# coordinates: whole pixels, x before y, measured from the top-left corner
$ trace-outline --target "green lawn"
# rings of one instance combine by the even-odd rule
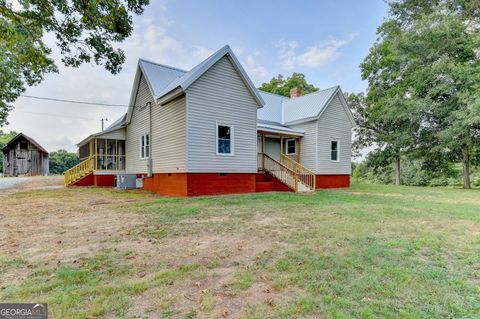
[[[120,220],[119,231],[109,227],[110,235],[100,238],[93,250],[83,238],[70,245],[77,255],[68,255],[59,265],[37,258],[31,253],[18,256],[6,250],[0,250],[0,270],[11,276],[22,273],[22,278],[4,286],[0,292],[0,301],[48,301],[51,317],[211,318],[480,318],[480,191],[448,188],[422,188],[375,185],[353,185],[349,190],[324,190],[312,195],[278,193],[192,198],[162,198],[143,193],[126,193],[105,189],[82,189],[27,191],[9,196],[10,205],[25,198],[38,202],[55,196],[57,205],[73,211],[70,206],[92,197],[107,200],[98,216],[108,213],[113,223]],[[135,219],[143,221],[135,226],[126,223]],[[43,211],[47,219],[49,210],[47,205]],[[79,249],[75,246],[88,246],[90,250]],[[85,236],[95,231],[88,229]],[[51,243],[45,242],[45,251]]]

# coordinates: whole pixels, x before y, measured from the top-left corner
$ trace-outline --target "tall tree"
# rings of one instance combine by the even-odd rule
[[[125,53],[120,49],[114,48],[114,44],[122,41],[132,34],[132,14],[142,14],[144,6],[148,4],[150,0],[59,0],[55,1],[39,0],[20,0],[14,1],[0,0],[0,127],[7,123],[7,115],[12,108],[12,104],[25,89],[25,87],[39,84],[47,73],[59,71],[50,55],[51,50],[44,41],[46,32],[54,35],[57,45],[61,51],[63,65],[77,67],[85,62],[94,62],[99,65],[103,65],[107,70],[114,74],[119,72],[125,59]]]
[[[401,185],[401,158],[403,154],[410,152],[415,144],[415,131],[417,126],[414,120],[417,116],[410,103],[404,99],[397,98],[393,96],[381,97],[369,97],[376,102],[369,102],[363,93],[355,94],[350,94],[346,93],[346,98],[352,110],[357,125],[354,130],[355,134],[355,140],[353,144],[353,151],[355,156],[360,155],[360,151],[368,147],[373,147],[377,161],[384,163],[393,163],[395,170],[395,181],[396,185]]]
[[[79,163],[79,159],[76,153],[67,152],[66,150],[57,150],[59,151],[49,153],[49,168],[50,174],[61,174],[68,169]]]
[[[441,152],[448,152],[451,158],[463,163],[463,182],[465,189],[470,187],[470,167],[472,151],[480,141],[479,93],[480,77],[479,51],[480,45],[480,3],[475,0],[390,0],[390,17],[379,27],[379,37],[362,65],[362,76],[370,81],[367,99],[370,103],[382,103],[386,100],[377,97],[389,99],[406,102],[415,115],[411,124],[416,123],[415,140],[426,155]],[[401,114],[404,107],[403,103],[389,103],[393,113]]]
[[[300,89],[301,95],[311,93],[319,90],[320,89],[311,84],[307,82],[304,74],[294,72],[291,76],[286,79],[280,74],[276,77],[272,78],[269,83],[264,83],[258,88],[263,91],[285,96],[290,97],[290,89],[296,88]]]

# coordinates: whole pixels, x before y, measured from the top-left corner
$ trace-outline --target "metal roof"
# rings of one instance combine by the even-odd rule
[[[184,75],[187,71],[164,65],[156,63],[142,59],[139,59],[139,65],[145,76],[148,84],[155,98],[160,97],[164,91],[170,84]]]
[[[283,96],[262,91],[259,90],[259,92],[265,102],[264,108],[258,109],[257,114],[258,119],[266,121],[281,123],[283,122],[282,116],[283,112],[283,103],[290,99],[284,96]]]
[[[13,138],[1,149],[2,151],[5,150],[10,149],[10,146],[15,143],[22,137],[29,141],[32,144],[37,147],[40,151],[45,153],[48,154],[49,152],[45,149],[37,142],[32,138],[23,133],[19,133]]]
[[[321,114],[323,110],[328,104],[340,87],[336,86],[331,88],[330,88],[305,95],[295,98],[289,100],[283,103],[283,113],[284,117],[283,119],[283,123],[287,123],[296,121],[300,120],[316,118]]]
[[[258,122],[257,123],[257,131],[262,131],[267,132],[284,134],[288,134],[296,136],[303,136],[305,132],[304,130],[293,129],[279,124],[275,124],[267,123],[260,121]]]
[[[266,102],[263,108],[257,111],[257,116],[259,120],[279,123],[283,125],[293,122],[305,120],[310,120],[318,117],[329,103],[335,94],[340,90],[339,86],[334,86],[336,87],[329,88],[295,98],[290,98],[275,94],[259,91],[265,102]]]
[[[179,87],[184,91],[219,60],[225,56],[228,56],[234,67],[239,73],[260,107],[264,105],[264,102],[258,91],[252,82],[229,46],[226,45],[206,59],[190,70],[172,81],[160,92],[155,94],[155,98],[158,99],[166,95]],[[152,84],[153,88],[157,84]],[[146,79],[150,81],[150,77]]]
[[[127,113],[125,113],[125,114],[115,121],[108,127],[104,130],[90,135],[76,145],[79,147],[83,145],[87,142],[94,137],[123,128],[125,127],[127,123],[126,124]]]

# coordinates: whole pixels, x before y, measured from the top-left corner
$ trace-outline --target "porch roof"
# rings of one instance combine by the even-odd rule
[[[290,127],[283,126],[280,124],[268,122],[261,121],[257,121],[257,131],[286,135],[293,136],[300,136],[300,137],[304,136],[305,131],[296,129],[288,128]]]
[[[126,122],[126,115],[128,114],[124,114],[123,116],[118,119],[108,127],[104,130],[90,135],[86,138],[77,144],[78,147],[81,147],[95,137],[101,136],[107,133],[108,133],[124,128],[126,125],[125,120]]]

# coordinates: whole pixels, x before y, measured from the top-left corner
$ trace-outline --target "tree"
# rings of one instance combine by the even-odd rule
[[[12,139],[18,134],[14,131],[10,131],[9,133],[4,133],[1,129],[0,132],[0,150]],[[3,152],[0,151],[0,172],[4,171],[3,170]]]
[[[57,150],[59,151],[49,153],[49,170],[51,174],[61,174],[68,169],[79,163],[79,159],[76,153],[67,152],[66,150]]]
[[[377,161],[393,163],[395,168],[395,181],[396,185],[401,185],[401,159],[403,154],[412,151],[414,143],[414,135],[416,127],[414,119],[417,117],[406,99],[397,98],[392,94],[380,97],[376,95],[371,91],[370,99],[376,102],[369,102],[363,93],[355,94],[344,93],[350,106],[357,125],[354,130],[355,134],[355,139],[353,145],[353,150],[354,156],[359,156],[361,150],[367,147],[374,147],[375,154]]]
[[[367,103],[379,108],[381,113],[398,114],[402,120],[410,119],[411,127],[403,126],[409,132],[405,136],[413,135],[413,148],[422,152],[427,157],[441,152],[457,161],[461,161],[463,166],[463,184],[466,189],[470,187],[469,175],[472,151],[480,141],[480,86],[480,68],[478,51],[480,47],[480,3],[475,0],[390,0],[390,18],[385,20],[378,30],[379,37],[361,66],[363,77],[369,81]]]
[[[472,155],[480,140],[480,58],[478,54],[480,46],[480,3],[475,0],[439,0],[432,3],[404,0],[395,3],[391,11],[394,18],[401,20],[404,31],[404,38],[402,51],[406,59],[409,59],[413,70],[406,78],[412,92],[422,108],[422,129],[429,142],[433,141],[434,146],[424,143],[424,148],[435,152],[448,152],[451,158],[462,163],[463,173],[463,188],[470,188],[470,167],[472,160]]]
[[[276,77],[272,78],[269,83],[263,83],[259,88],[259,90],[289,97],[290,95],[290,90],[294,88],[299,88],[302,95],[318,91],[320,89],[309,83],[308,84],[303,73],[294,73],[286,79],[280,74]]]
[[[142,14],[144,6],[148,4],[150,0],[121,0],[117,1],[103,0],[59,0],[55,1],[39,0],[24,0],[12,1],[2,0],[0,4],[0,127],[7,123],[8,112],[13,108],[11,104],[25,91],[25,86],[31,86],[39,84],[47,73],[59,71],[54,61],[50,56],[51,50],[44,42],[45,32],[54,35],[57,45],[61,50],[63,64],[67,66],[76,67],[86,62],[94,62],[98,65],[102,65],[113,74],[120,72],[122,64],[125,60],[125,53],[120,49],[114,49],[113,44],[125,40],[132,32],[132,22],[131,13]]]

